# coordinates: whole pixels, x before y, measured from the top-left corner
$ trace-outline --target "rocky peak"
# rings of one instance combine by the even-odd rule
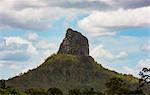
[[[88,39],[79,32],[75,31],[70,28],[68,28],[66,34],[66,35],[63,41],[60,46],[58,53],[59,54],[65,54],[80,55],[89,56],[89,48]]]

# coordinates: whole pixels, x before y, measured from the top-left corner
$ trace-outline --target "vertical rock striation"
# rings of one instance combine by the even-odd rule
[[[58,53],[59,54],[67,54],[78,55],[89,56],[89,46],[88,39],[79,32],[75,31],[70,28],[68,28],[67,31],[66,35],[63,41],[60,46]]]

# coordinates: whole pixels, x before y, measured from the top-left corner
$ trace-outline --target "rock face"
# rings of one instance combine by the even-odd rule
[[[71,29],[72,28],[68,28],[67,31],[66,35],[63,41],[60,46],[58,53],[59,54],[67,54],[78,55],[89,56],[89,48],[88,39],[80,33]]]

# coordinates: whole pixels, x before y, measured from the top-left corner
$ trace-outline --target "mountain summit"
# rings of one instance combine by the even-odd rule
[[[71,29],[72,28],[68,28],[67,31],[66,35],[63,41],[60,46],[58,53],[59,54],[68,54],[77,55],[81,55],[88,56],[89,54],[89,48],[88,39],[80,33]]]

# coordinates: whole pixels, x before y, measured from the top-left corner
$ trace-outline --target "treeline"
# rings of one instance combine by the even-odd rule
[[[8,86],[6,86],[6,81],[4,80],[0,80],[0,95],[28,95],[26,94],[25,93],[20,91]]]
[[[58,88],[51,88],[46,91],[43,89],[39,90],[35,89],[29,89],[26,91],[24,91],[28,94],[26,95],[105,95],[103,93],[95,91],[94,90],[93,88],[89,89],[86,89],[81,91],[81,90],[76,88],[76,89],[69,90],[68,93],[69,94],[64,94],[63,91],[62,91]]]
[[[82,90],[77,88],[69,90],[68,89],[68,94],[63,94],[65,93],[58,88],[49,88],[48,90],[42,89],[28,89],[24,91],[21,91],[13,88],[6,85],[6,81],[4,80],[0,80],[0,95],[147,95],[143,92],[143,88],[145,85],[146,84],[150,83],[150,77],[149,72],[150,74],[150,69],[144,68],[143,69],[140,73],[141,78],[139,79],[139,83],[136,89],[134,90],[130,90],[126,84],[123,79],[116,77],[111,78],[108,82],[105,83],[106,88],[105,91],[101,92],[102,91],[97,91],[93,88],[87,89]]]
[[[128,88],[124,82],[121,78],[119,78],[113,77],[115,78],[111,78],[105,85],[106,85],[106,90],[103,92],[97,91],[96,92],[94,88],[88,89],[83,90],[79,89],[78,88],[69,90],[67,95],[120,95],[125,94],[123,95],[127,94],[125,95],[131,94],[129,95],[134,94],[134,95],[136,94],[145,95],[142,90],[143,89],[137,89],[133,91],[132,91],[129,89]],[[23,92],[20,91],[10,87],[6,86],[5,81],[6,80],[1,80],[0,83],[0,95],[66,95],[58,88],[49,88],[48,90],[42,89],[28,89]]]

